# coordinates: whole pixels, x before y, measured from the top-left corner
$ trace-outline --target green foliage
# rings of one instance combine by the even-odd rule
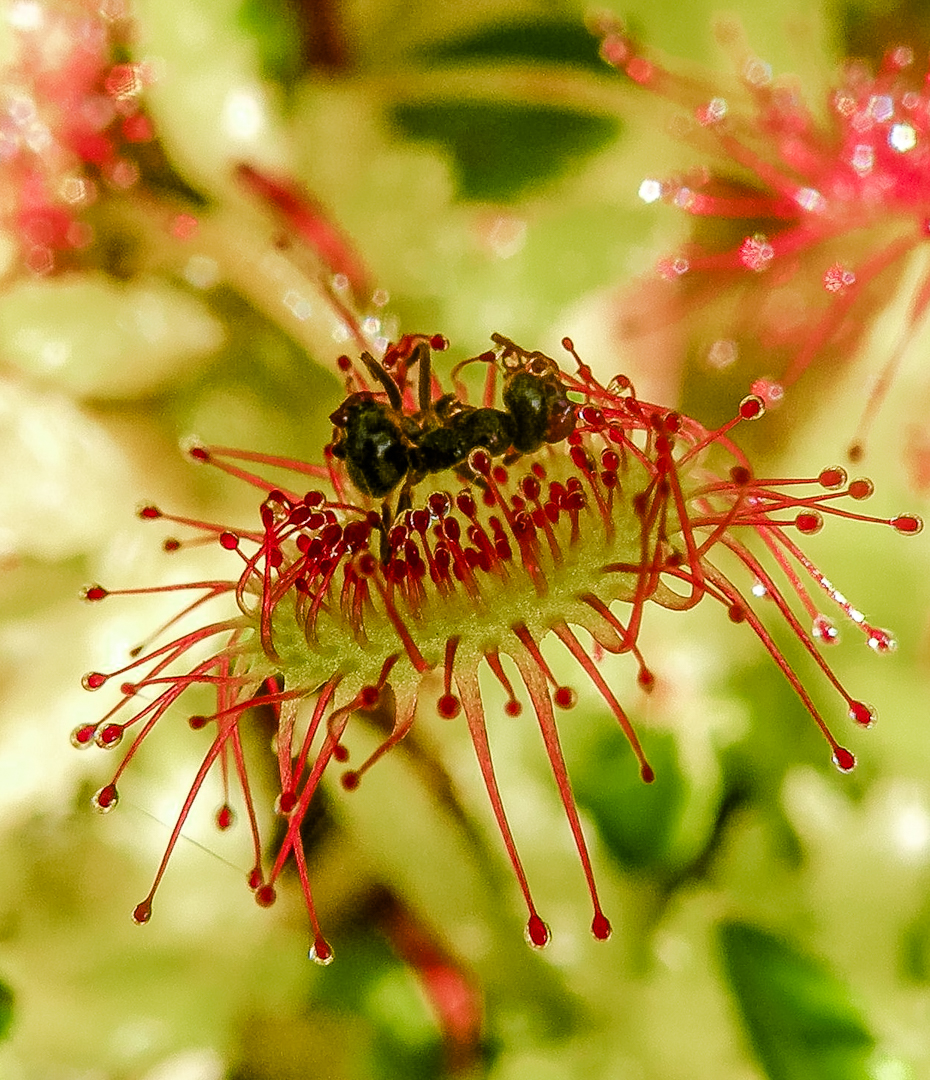
[[[400,132],[409,138],[438,141],[448,149],[454,160],[460,197],[472,200],[505,201],[517,199],[536,186],[565,174],[584,156],[598,150],[616,136],[619,125],[613,118],[591,116],[565,108],[468,101],[448,103],[402,104],[391,109],[391,118]]]
[[[680,768],[674,736],[669,733],[652,733],[644,742],[648,758],[656,771],[657,781],[648,785],[643,783],[626,744],[614,732],[595,746],[586,767],[574,769],[574,787],[577,799],[596,821],[599,833],[611,853],[626,870],[652,872],[667,871],[674,858],[674,842],[687,797],[687,782]]]
[[[607,68],[600,58],[597,40],[578,19],[565,20],[561,19],[528,22],[523,19],[484,26],[472,33],[447,42],[441,42],[429,49],[426,55],[439,59],[463,59],[472,58],[485,60],[500,59],[545,61],[583,66],[599,73],[607,73]]]
[[[314,1006],[339,1015],[352,1014],[364,1018],[371,1029],[363,1061],[356,1062],[357,1074],[373,1080],[429,1080],[442,1075],[443,1048],[437,1025],[411,972],[390,950],[383,939],[373,933],[361,932],[352,937],[340,939],[337,962],[327,969],[325,977],[314,982]]]
[[[297,6],[290,0],[243,0],[238,15],[239,26],[253,39],[258,50],[262,72],[265,76],[286,87],[292,86],[300,75],[303,67],[301,25],[301,17]]]
[[[0,981],[0,1040],[5,1039],[8,1035],[12,1021],[14,996],[12,991],[9,986]]]
[[[853,1003],[846,984],[832,974],[821,961],[774,934],[747,923],[729,920],[719,927],[719,942],[726,976],[751,1043],[770,1080],[868,1080],[871,1074],[866,1065],[875,1041]]]

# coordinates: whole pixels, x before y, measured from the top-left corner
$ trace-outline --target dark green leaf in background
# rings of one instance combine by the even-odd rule
[[[599,55],[599,42],[586,28],[580,20],[560,20],[530,21],[521,20],[487,25],[470,34],[431,47],[425,54],[432,59],[492,59],[537,60],[582,66],[606,75],[610,70]]]
[[[13,1007],[13,991],[4,983],[0,981],[0,1040],[4,1039],[8,1035],[12,1019]]]
[[[626,870],[667,873],[675,869],[668,864],[673,857],[672,846],[686,798],[686,781],[679,766],[674,736],[670,733],[650,732],[644,743],[647,756],[656,773],[654,784],[643,784],[627,745],[613,734],[594,746],[587,762],[573,768],[573,786],[579,802],[595,820],[599,834],[610,852]]]
[[[569,171],[585,156],[598,150],[616,136],[620,124],[613,118],[593,116],[562,108],[477,101],[395,105],[391,111],[391,118],[402,134],[412,139],[438,141],[447,148],[454,161],[460,197],[471,200],[506,201],[518,198],[532,189]]]
[[[262,71],[265,76],[289,88],[300,75],[304,66],[303,39],[298,6],[290,0],[244,0],[238,12],[239,25],[253,40],[258,51]]]
[[[823,962],[780,937],[748,923],[727,920],[719,928],[719,941],[725,973],[751,1045],[770,1080],[870,1080],[872,1074],[867,1065],[875,1041],[851,999],[846,984],[830,972]]]

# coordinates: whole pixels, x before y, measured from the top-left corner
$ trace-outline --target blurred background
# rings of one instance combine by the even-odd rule
[[[810,238],[781,277],[729,273],[677,285],[660,269],[682,249],[724,253],[742,233],[788,234],[791,223],[689,217],[672,198],[651,199],[643,180],[696,176],[723,193],[753,191],[753,178],[690,130],[686,104],[719,92],[764,142],[773,136],[734,63],[736,33],[712,2],[604,4],[676,77],[654,94],[606,65],[576,3],[327,0],[1,0],[0,44],[0,1075],[6,1080],[233,1080],[610,1077],[625,1080],[919,1080],[930,1076],[930,738],[927,734],[930,591],[926,539],[855,521],[831,520],[803,549],[871,622],[895,630],[897,652],[878,657],[849,624],[828,657],[846,686],[879,712],[873,731],[852,730],[841,701],[783,625],[770,630],[860,766],[841,776],[799,700],[753,634],[707,602],[688,614],[649,610],[640,643],[658,683],[643,695],[630,657],[607,658],[603,670],[638,727],[659,779],[645,788],[614,719],[573,669],[580,700],[559,728],[614,933],[608,944],[590,939],[588,897],[535,722],[488,716],[500,783],[551,945],[538,953],[523,943],[521,910],[466,731],[427,715],[353,794],[327,787],[304,831],[321,915],[337,959],[325,969],[307,961],[307,926],[296,875],[286,879],[274,909],[259,910],[245,886],[250,854],[245,822],[221,835],[211,825],[222,789],[205,789],[172,862],[150,925],[132,925],[206,745],[185,723],[191,707],[165,718],[126,776],[117,813],[94,815],[89,796],[112,776],[114,758],[71,748],[69,733],[113,704],[81,689],[84,672],[112,668],[177,606],[157,595],[82,605],[80,588],[97,580],[114,589],[222,576],[231,570],[214,547],[162,548],[179,531],[136,517],[146,501],[194,519],[246,525],[255,518],[255,491],[182,455],[185,437],[319,462],[345,388],[336,357],[355,350],[353,324],[376,346],[415,330],[449,337],[445,366],[486,349],[492,331],[556,356],[566,333],[603,380],[623,370],[642,398],[681,408],[709,427],[729,419],[754,378],[777,378],[820,326],[825,268],[878,262],[884,268],[776,410],[737,435],[762,477],[811,477],[837,463],[875,480],[871,514],[925,513],[930,474],[928,334],[919,317],[927,255],[916,242],[891,260],[897,229],[924,223],[930,165],[919,157],[905,197],[850,238],[835,221],[827,257]],[[911,112],[918,141],[926,132],[924,85],[930,24],[921,4],[730,3],[751,53],[811,110],[822,177],[843,147],[831,111],[844,57],[862,59],[852,84]],[[854,466],[846,455],[887,363],[900,362]],[[911,89],[875,74],[895,46],[912,48]],[[265,815],[275,791],[269,752]],[[258,715],[255,742],[272,737]]]

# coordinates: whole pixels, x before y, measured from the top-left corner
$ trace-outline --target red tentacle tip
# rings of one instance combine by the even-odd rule
[[[835,490],[840,488],[847,482],[847,475],[846,470],[839,466],[823,469],[818,478],[820,485],[829,490]]]
[[[158,507],[149,503],[139,508],[136,515],[143,520],[154,520],[159,519],[162,515],[162,513]]]
[[[342,774],[341,779],[342,788],[347,791],[353,791],[357,789],[359,785],[361,777],[359,772],[355,770],[348,770]]]
[[[210,453],[205,446],[197,444],[186,447],[188,456],[195,461],[203,463],[208,463],[211,459]]]
[[[219,542],[222,547],[227,550],[233,550],[237,549],[239,542],[239,538],[236,534],[229,531],[223,531],[219,537]]]
[[[535,912],[529,919],[526,926],[524,935],[528,944],[537,949],[541,949],[547,946],[551,938],[551,934],[548,926]]]
[[[640,769],[641,780],[645,783],[650,784],[654,782],[655,778],[655,773],[652,767],[648,763],[643,762]]]
[[[454,695],[450,694],[444,694],[437,700],[437,711],[440,717],[451,720],[458,716],[461,708],[460,700]]]
[[[256,866],[249,873],[247,877],[247,883],[249,888],[254,891],[260,888],[263,882],[263,876],[260,867]]]
[[[102,749],[111,749],[117,746],[123,738],[123,727],[118,724],[109,723],[99,728],[96,732],[94,738],[96,745]]]
[[[919,516],[911,515],[900,515],[891,519],[890,523],[893,528],[900,533],[908,535],[915,535],[921,532],[923,528],[923,521]]]
[[[833,762],[838,769],[844,773],[850,773],[856,766],[856,758],[849,750],[841,746],[837,746],[832,757]]]
[[[216,824],[219,829],[224,831],[232,827],[235,822],[235,814],[231,807],[227,804],[223,804],[216,812]]]
[[[308,958],[314,962],[322,966],[327,966],[332,963],[334,957],[334,953],[332,948],[329,944],[319,933],[315,938],[313,943],[308,951]]]
[[[640,671],[637,677],[638,684],[644,692],[651,692],[655,686],[655,676],[649,669],[644,667]]]
[[[144,925],[150,920],[152,912],[152,904],[151,899],[146,899],[137,905],[132,912],[132,919],[138,925]]]
[[[96,724],[85,724],[77,727],[71,732],[70,740],[73,747],[77,749],[85,749],[94,744],[96,728]]]
[[[560,686],[555,689],[553,696],[554,703],[561,709],[566,710],[573,708],[577,702],[577,693],[571,686]]]
[[[278,795],[275,801],[275,812],[280,815],[286,815],[292,812],[296,805],[298,800],[295,792],[286,790]]]
[[[86,690],[91,691],[97,690],[105,684],[108,678],[106,674],[98,672],[91,672],[84,675],[82,679],[82,685]]]
[[[851,701],[849,705],[848,716],[863,728],[869,728],[873,726],[877,718],[875,710],[869,705],[860,701]]]
[[[276,902],[276,890],[272,884],[267,883],[259,886],[255,891],[255,900],[258,905],[262,907],[270,907]]]
[[[100,813],[108,813],[118,805],[119,797],[115,784],[111,783],[96,791],[91,800],[92,805],[95,810]]]
[[[610,922],[602,912],[598,911],[594,917],[591,926],[591,930],[594,937],[600,941],[605,941],[609,939],[612,933],[612,927]]]
[[[749,421],[758,419],[763,416],[765,409],[765,404],[762,398],[755,394],[751,394],[744,397],[740,403],[738,412],[740,419]]]
[[[108,590],[98,584],[93,584],[84,587],[81,591],[81,598],[86,601],[91,602],[96,602],[106,598],[109,594]]]

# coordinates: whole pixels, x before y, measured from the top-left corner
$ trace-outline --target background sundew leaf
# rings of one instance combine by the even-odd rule
[[[875,1041],[849,996],[848,987],[819,960],[772,933],[742,921],[726,921],[718,928],[719,940],[725,974],[744,1023],[750,1041],[770,1080],[867,1080],[872,1075],[866,1065]]]
[[[508,22],[494,23],[480,28],[469,34],[430,46],[423,54],[432,59],[493,59],[542,60],[583,66],[603,75],[607,69],[599,54],[599,43],[579,19],[558,19],[532,22],[521,19]]]
[[[464,199],[503,202],[516,199],[531,189],[565,174],[583,157],[596,151],[616,137],[620,124],[613,118],[592,116],[563,108],[482,102],[439,103],[394,105],[390,113],[393,123],[407,138],[440,142],[447,148],[454,161],[459,195]]]

